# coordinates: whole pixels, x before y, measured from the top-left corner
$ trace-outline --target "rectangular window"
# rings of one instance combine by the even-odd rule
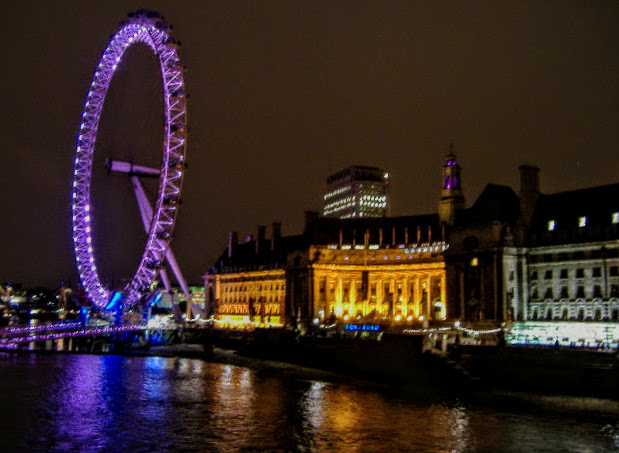
[[[592,269],[592,276],[595,277],[601,277],[601,269],[600,267],[596,267]]]
[[[553,299],[553,292],[551,287],[547,288],[545,292],[544,299]]]
[[[584,278],[584,269],[580,268],[576,269],[576,278]]]
[[[537,280],[538,278],[538,273],[539,272],[536,271],[532,272],[531,276],[531,280]]]
[[[552,270],[547,270],[545,273],[544,278],[545,280],[549,280],[552,279]]]
[[[560,278],[563,279],[567,279],[568,277],[568,270],[566,269],[561,269],[560,274]]]
[[[555,220],[549,220],[547,225],[548,229],[548,231],[552,231],[555,230],[556,224]]]
[[[619,276],[619,266],[611,266],[609,270],[610,276]]]
[[[585,297],[584,291],[584,287],[582,286],[578,286],[577,289],[576,294],[576,298],[581,298],[581,299]]]
[[[513,281],[514,279],[514,271],[511,271],[509,275],[509,281]]]
[[[581,216],[580,218],[579,216],[578,223],[579,227],[582,228],[587,226],[587,217],[585,216]]]
[[[567,299],[569,298],[568,293],[568,288],[565,286],[564,285],[561,289],[560,299]]]
[[[595,285],[593,289],[593,297],[596,298],[601,298],[602,296],[601,286],[597,285]]]
[[[612,223],[615,224],[619,224],[619,212],[616,212],[612,213]]]

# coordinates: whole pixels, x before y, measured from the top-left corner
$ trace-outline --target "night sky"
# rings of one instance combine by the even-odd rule
[[[321,210],[326,176],[352,164],[380,166],[391,173],[393,216],[437,212],[441,169],[451,141],[463,170],[463,185],[469,206],[489,181],[518,188],[518,165],[527,162],[541,167],[541,191],[547,193],[619,182],[619,1],[606,1],[320,1],[186,1],[135,3],[123,1],[45,1],[10,1],[3,6],[1,31],[3,112],[0,127],[2,215],[1,227],[0,280],[57,287],[60,280],[76,281],[70,219],[71,180],[76,137],[84,100],[100,55],[128,12],[144,7],[161,12],[173,26],[187,70],[189,134],[188,167],[173,249],[188,280],[196,283],[226,246],[228,230],[253,235],[258,226],[280,220],[284,236],[302,232],[304,210]],[[161,89],[155,59],[138,46],[127,55],[111,87],[97,143],[97,160],[110,156],[142,162],[157,161],[161,148]],[[98,204],[94,231],[107,250],[100,253],[101,265],[116,283],[130,276],[142,243],[134,198],[126,178],[97,169],[93,196]]]

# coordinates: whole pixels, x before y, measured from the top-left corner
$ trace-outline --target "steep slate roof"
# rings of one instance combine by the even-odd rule
[[[230,257],[227,246],[214,265],[210,272],[213,273],[219,273],[234,272],[244,270],[272,269],[283,268],[286,262],[286,255],[287,251],[296,249],[304,242],[302,235],[281,237],[275,248],[272,248],[272,239],[261,240],[258,249],[258,253],[256,253],[256,239],[243,243],[233,245],[232,253]]]
[[[520,201],[518,197],[511,187],[494,184],[488,184],[479,196],[471,208],[460,210],[456,216],[456,226],[474,225],[486,223],[494,221],[500,221],[510,223],[515,223],[519,217],[520,213]]]
[[[618,225],[612,223],[612,214],[619,212],[619,183],[609,185],[599,186],[547,195],[539,195],[530,226],[529,243],[540,245],[545,243],[554,244],[573,242],[585,242],[618,238]],[[579,227],[579,217],[586,217],[586,226]],[[552,219],[556,223],[553,231],[548,231],[548,224]]]

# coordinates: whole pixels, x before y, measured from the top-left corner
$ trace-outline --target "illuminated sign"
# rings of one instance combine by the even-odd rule
[[[382,330],[380,325],[370,324],[346,324],[344,328],[344,330],[351,331],[378,331]]]

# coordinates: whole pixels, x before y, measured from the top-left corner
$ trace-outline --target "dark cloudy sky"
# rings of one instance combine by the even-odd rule
[[[182,41],[181,55],[188,68],[190,143],[182,206],[173,247],[188,279],[195,282],[224,249],[228,230],[254,234],[256,225],[282,221],[284,235],[300,233],[305,209],[320,210],[326,175],[353,164],[377,165],[392,174],[392,212],[395,216],[436,212],[443,159],[452,140],[463,171],[464,191],[470,205],[489,181],[518,188],[518,166],[526,161],[541,167],[541,188],[546,193],[619,182],[619,3],[615,1],[347,1],[155,1],[139,4],[123,1],[69,1],[45,2],[22,0],[3,5],[0,35],[3,119],[0,123],[2,217],[1,224],[0,280],[55,286],[60,279],[75,280],[70,227],[70,194],[76,132],[92,74],[109,39],[128,12],[144,7],[162,12],[175,27],[175,36]],[[155,63],[148,54],[137,49],[128,55],[111,89],[96,154],[148,160],[160,152],[161,97]],[[115,280],[122,280],[125,267],[135,261],[140,241],[130,223],[121,217],[137,215],[125,178],[101,176],[94,196],[102,200],[96,225],[107,250],[101,254]]]

